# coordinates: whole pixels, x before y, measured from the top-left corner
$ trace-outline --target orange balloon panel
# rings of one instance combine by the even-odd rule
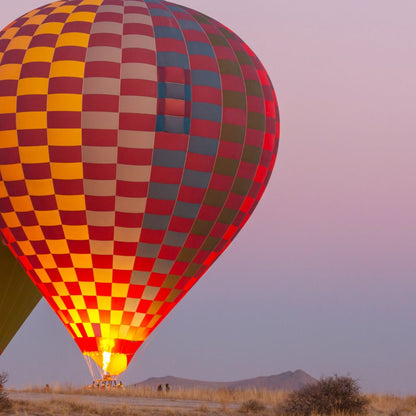
[[[278,111],[274,91],[266,72],[256,56],[237,36],[219,23],[195,11],[160,0],[62,0],[32,11],[10,25],[0,33],[0,227],[4,238],[84,353],[112,375],[124,371],[136,350],[228,245],[248,219],[264,191],[274,165],[278,143]]]

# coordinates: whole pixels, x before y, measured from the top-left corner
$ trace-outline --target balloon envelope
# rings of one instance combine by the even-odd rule
[[[29,278],[24,270],[12,254],[9,249],[0,242],[0,356],[16,333],[42,297],[38,289]]]
[[[193,10],[160,0],[62,0],[32,11],[10,25],[0,33],[0,174],[1,233],[82,350],[111,375],[124,371],[136,350],[224,250],[246,222],[262,195],[274,165],[278,143],[278,114],[276,98],[268,76],[259,60],[242,40],[218,22]]]

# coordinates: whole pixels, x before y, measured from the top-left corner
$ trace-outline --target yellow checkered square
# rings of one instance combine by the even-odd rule
[[[30,241],[20,241],[19,243],[19,247],[25,255],[26,256],[31,256],[36,254],[35,249],[34,251],[32,244],[31,245]]]
[[[82,108],[82,98],[83,98],[81,94],[49,94],[48,99],[47,106],[48,110],[59,111],[72,111],[76,108]]]
[[[64,25],[62,24],[64,23],[56,22],[49,22],[45,23],[40,26],[39,27],[36,32],[36,35],[45,34],[60,34]]]
[[[42,283],[50,283],[51,281],[49,276],[45,270],[43,269],[38,269],[37,268],[36,273],[38,277]],[[55,298],[59,296],[55,296],[53,298],[55,301]],[[59,298],[60,300],[60,297]]]
[[[59,273],[62,278],[63,282],[77,282],[78,280],[75,269],[71,268],[59,268]],[[53,251],[55,249],[53,248],[52,247],[51,251],[52,254],[58,254]],[[53,240],[58,242],[61,241],[65,241],[63,240]],[[64,250],[63,253],[67,253]]]
[[[60,296],[53,296],[52,298],[53,300],[56,304],[60,310],[65,310],[66,308],[66,307]]]
[[[44,269],[56,269],[57,267],[56,263],[52,255],[50,254],[40,254],[37,256]]]
[[[27,49],[23,62],[23,63],[38,62],[51,62],[53,58],[53,56],[55,52],[55,48],[49,47],[35,47]]]
[[[10,212],[2,213],[2,216],[5,222],[9,228],[21,227],[21,224],[15,212],[11,211],[13,212]]]
[[[17,94],[18,96],[23,95],[37,95],[42,94],[46,95],[48,91],[49,80],[46,78],[35,77],[33,78],[24,78],[19,80],[18,85]]]
[[[83,326],[85,330],[88,337],[92,337],[91,338],[96,336],[95,334],[92,326],[91,323],[87,322],[83,322]]]
[[[21,65],[17,64],[5,64],[0,66],[0,80],[18,80],[20,76],[21,69]],[[2,55],[3,54],[0,54],[0,60]]]
[[[71,259],[73,263],[74,268],[92,269],[92,259],[90,254],[71,253]],[[86,228],[86,226],[82,226],[82,229]],[[64,227],[64,233],[65,231],[65,225]]]
[[[59,37],[57,41],[56,47],[71,46],[76,45],[80,47],[85,47],[85,49],[88,45],[89,39],[89,35],[87,34],[70,32],[72,33],[62,33]],[[69,65],[70,61],[63,61]]]
[[[0,112],[4,114],[8,114],[7,113],[11,114],[15,112],[16,112],[17,101],[17,97],[6,96],[8,97],[0,97]]]
[[[43,179],[29,180],[29,179],[25,181],[27,190],[28,190],[29,195],[35,196],[39,196],[54,195],[54,190],[53,183],[52,179]]]
[[[49,226],[60,225],[61,223],[60,217],[59,215],[59,211],[53,210],[55,211],[35,211],[38,222],[40,226]]]
[[[84,299],[82,295],[73,295],[72,294],[71,299],[74,305],[77,310],[86,310],[86,307]]]
[[[45,238],[40,226],[36,225],[37,226],[22,226],[23,230],[29,241],[40,241],[45,240]]]
[[[112,298],[108,296],[97,296],[97,300],[98,308],[99,310],[103,310],[110,311],[111,309],[111,300]]]
[[[106,269],[94,268],[93,272],[94,274],[94,278],[95,282],[100,283],[112,283],[112,269]]]
[[[2,134],[2,138],[0,146],[2,148],[8,148],[17,147],[18,145],[18,138],[15,130],[10,130],[8,131],[3,131]],[[2,176],[3,174],[4,167],[1,168]],[[21,172],[23,176],[23,171],[21,168]],[[18,165],[14,165],[12,166],[16,166]]]
[[[67,20],[67,22],[78,22],[76,21],[84,22],[88,22],[92,23],[94,21],[96,14],[91,12],[75,12],[70,14]]]
[[[84,296],[96,296],[96,290],[95,283],[93,282],[79,282],[80,288]]]
[[[10,42],[9,42],[6,50],[27,50],[32,39],[32,37],[30,36],[17,36],[10,40]]]
[[[63,129],[56,129],[48,128],[48,144],[51,146],[66,146],[64,147],[73,146],[82,146],[82,129],[69,129],[71,128]],[[78,169],[78,173],[80,172]]]
[[[18,130],[37,129],[47,129],[47,116],[46,112],[42,111],[30,111],[28,112],[16,112],[16,124]],[[36,157],[32,156],[33,160],[28,162],[22,160],[22,163],[36,163]],[[20,152],[22,155],[22,149],[26,148],[20,148]],[[43,161],[49,161],[48,158]]]
[[[66,179],[83,178],[83,167],[82,163],[55,163],[51,162],[50,165],[52,178],[53,177],[56,179]]]
[[[100,322],[100,320],[99,311],[95,309],[88,309],[87,311],[89,319],[91,323],[99,324]]]
[[[69,324],[71,328],[77,337],[81,337],[82,335],[77,326],[75,323],[70,323],[72,324]]]
[[[11,196],[9,198],[15,212],[28,212],[33,210],[33,206],[31,202],[30,197],[27,195],[23,196],[15,196],[17,197]]]
[[[1,176],[3,181],[8,182],[6,181],[11,181],[24,180],[24,174],[23,169],[21,164],[19,163],[20,164],[15,164],[3,165],[1,168]]]

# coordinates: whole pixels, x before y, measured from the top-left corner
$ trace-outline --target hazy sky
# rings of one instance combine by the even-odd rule
[[[233,380],[302,369],[315,377],[337,373],[358,378],[365,391],[400,393],[416,393],[416,259],[416,119],[415,110],[416,88],[416,0],[257,0],[182,0],[181,4],[194,8],[219,20],[240,35],[254,50],[266,66],[275,86],[280,106],[282,129],[277,165],[263,199],[245,228],[230,247],[160,326],[152,338],[136,356],[123,378],[125,384],[155,376],[171,375],[209,380]],[[80,351],[47,304],[42,301],[0,358],[0,370],[9,371],[10,386],[56,382],[81,384],[90,382],[90,376]],[[46,2],[39,0],[15,0],[1,3],[0,26],[4,26],[19,15]]]

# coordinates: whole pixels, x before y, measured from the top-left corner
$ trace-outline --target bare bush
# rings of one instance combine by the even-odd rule
[[[258,413],[263,412],[266,408],[264,404],[257,400],[252,399],[242,403],[242,404],[239,410],[239,412],[244,413]]]
[[[350,377],[340,376],[336,375],[332,377],[323,378],[317,383],[309,385],[296,392],[291,393],[286,401],[280,410],[284,413],[299,416],[309,416],[313,414],[328,415],[339,413],[346,415],[365,413],[369,400],[361,394],[357,380]]]
[[[6,383],[8,379],[8,377],[7,373],[3,372],[1,373],[0,374],[0,411],[6,410],[10,408],[11,404],[8,398],[6,391],[4,390],[4,386]]]

